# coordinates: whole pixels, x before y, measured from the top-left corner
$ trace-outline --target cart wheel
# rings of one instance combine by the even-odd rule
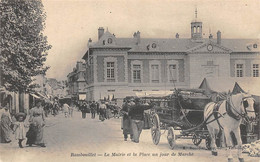
[[[173,127],[169,127],[168,129],[168,133],[167,138],[169,144],[172,150],[173,148],[174,150],[176,139],[176,137],[174,133],[174,128]]]
[[[207,137],[205,143],[206,141],[206,148],[209,150],[211,150],[211,138],[209,137]]]
[[[198,135],[194,134],[192,138],[192,141],[194,145],[198,146],[202,141],[202,140]]]
[[[160,125],[159,118],[157,114],[155,114],[152,119],[152,123],[151,132],[153,143],[156,145],[159,143],[161,134],[160,129]]]

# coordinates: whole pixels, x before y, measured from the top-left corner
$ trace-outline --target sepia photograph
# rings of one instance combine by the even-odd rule
[[[215,162],[260,162],[260,14],[260,0],[254,0],[56,0],[0,0],[0,162],[111,162]]]

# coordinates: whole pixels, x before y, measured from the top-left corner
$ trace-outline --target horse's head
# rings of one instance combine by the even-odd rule
[[[241,105],[243,113],[245,117],[246,118],[252,121],[253,120],[255,119],[256,115],[255,116],[254,104],[255,100],[254,99],[251,95],[247,94],[241,93],[243,97],[242,98]]]

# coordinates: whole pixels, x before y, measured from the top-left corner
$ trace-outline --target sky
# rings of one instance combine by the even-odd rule
[[[190,38],[190,24],[195,18],[195,8],[198,11],[197,20],[202,21],[204,37],[207,38],[211,32],[216,39],[216,33],[219,29],[222,34],[222,38],[236,38],[240,39],[255,38],[260,38],[260,0],[43,0],[44,9],[47,15],[46,26],[44,33],[48,38],[48,42],[53,46],[47,57],[46,65],[50,67],[46,76],[49,78],[55,78],[59,80],[66,80],[67,74],[71,72],[76,65],[76,61],[85,61],[81,59],[87,50],[87,42],[90,37],[94,42],[97,41],[97,33],[99,27],[103,27],[116,35],[116,37],[132,37],[134,32],[141,31],[141,38],[174,38],[176,33],[179,33],[180,38]]]

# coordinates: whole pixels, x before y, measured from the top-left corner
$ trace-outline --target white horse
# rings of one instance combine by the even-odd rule
[[[242,144],[240,130],[240,125],[243,119],[247,121],[255,119],[255,114],[253,104],[254,106],[254,100],[251,95],[243,93],[238,93],[240,94],[232,95],[227,99],[220,103],[217,103],[211,102],[206,105],[204,111],[204,120],[207,120],[207,126],[211,140],[211,144],[212,154],[216,156],[217,154],[215,139],[221,129],[224,133],[228,150],[228,160],[230,161],[234,160],[231,153],[232,141],[230,133],[233,132],[237,140],[238,148],[238,155],[239,161],[244,161],[242,155]]]

